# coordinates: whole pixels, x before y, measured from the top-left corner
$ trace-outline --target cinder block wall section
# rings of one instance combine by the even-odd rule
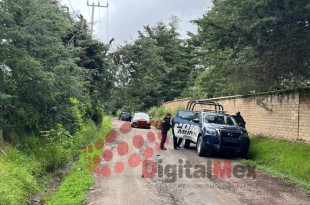
[[[310,131],[309,127],[310,119],[310,95],[305,95],[297,93],[289,93],[285,94],[264,95],[242,96],[235,96],[207,99],[211,101],[216,101],[222,105],[223,105],[225,111],[230,114],[234,114],[239,111],[240,111],[246,122],[246,127],[249,132],[253,134],[260,134],[266,136],[290,139],[302,139],[309,143],[310,143]],[[172,109],[182,105],[185,108],[189,100],[188,98],[177,100],[164,103],[164,107]],[[198,106],[194,110],[200,110],[204,108],[212,109],[210,107]]]
[[[310,94],[306,95],[302,95],[300,96],[299,113],[299,138],[304,139],[308,142],[310,142]]]
[[[188,101],[189,103],[190,98],[186,98],[182,99],[178,99],[173,101],[166,102],[162,105],[166,108],[172,110],[179,108],[186,108]]]

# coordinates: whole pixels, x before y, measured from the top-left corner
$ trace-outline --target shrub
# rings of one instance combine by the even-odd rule
[[[47,131],[42,133],[40,136],[32,135],[20,137],[15,147],[7,145],[4,150],[6,154],[0,154],[0,205],[5,205],[26,204],[28,199],[34,194],[43,189],[43,185],[38,185],[46,181],[47,176],[53,171],[69,162],[75,155],[80,154],[83,147],[95,139],[100,138],[104,138],[111,126],[110,117],[104,117],[104,130],[98,130],[94,122],[90,120],[83,123],[79,132],[73,136],[60,125],[56,125],[57,129]],[[78,175],[75,175],[72,183],[77,179],[76,184],[81,183],[81,188],[85,189],[90,184],[92,177],[90,173],[86,170],[81,170],[80,167],[86,167],[85,164],[79,164],[74,168]],[[79,173],[84,174],[88,174],[88,178],[84,180]],[[85,163],[85,159],[81,158],[81,163]],[[71,184],[70,184],[67,191],[70,192]],[[81,196],[85,196],[84,191]],[[75,198],[71,194],[70,197]]]
[[[178,107],[174,109],[166,109],[166,108],[162,106],[160,107],[154,107],[150,108],[150,111],[149,109],[148,114],[154,118],[156,118],[153,120],[158,120],[163,118],[167,113],[171,113],[172,115],[173,116],[174,116],[177,110],[182,109],[184,108],[182,107]]]
[[[73,166],[69,174],[63,181],[59,188],[52,194],[47,198],[45,204],[50,205],[75,205],[84,204],[87,198],[86,192],[90,186],[94,184],[94,179],[91,172],[87,170],[87,166],[88,162],[87,158],[83,157],[84,156],[83,152],[80,152],[80,158]],[[103,122],[103,129],[100,130],[92,129],[95,128],[94,123],[90,123],[92,126],[85,126],[79,136],[84,136],[83,139],[87,139],[93,141],[96,139],[104,139],[107,134],[110,130],[112,126],[111,122],[109,117],[104,117]],[[101,154],[101,150],[94,150],[93,155],[97,154]]]

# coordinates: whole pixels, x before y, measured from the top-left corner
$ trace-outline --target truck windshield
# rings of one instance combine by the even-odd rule
[[[204,114],[203,119],[204,122],[207,123],[221,124],[226,125],[232,125],[236,126],[237,124],[236,122],[232,117],[223,115],[209,114]]]

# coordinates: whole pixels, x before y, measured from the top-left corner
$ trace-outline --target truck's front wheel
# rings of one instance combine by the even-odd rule
[[[204,145],[203,144],[202,137],[199,137],[197,143],[197,152],[198,156],[202,157],[203,156],[204,156],[206,151]]]

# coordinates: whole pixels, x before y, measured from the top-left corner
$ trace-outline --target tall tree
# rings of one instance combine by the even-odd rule
[[[186,86],[187,82],[189,79],[189,74],[194,65],[192,63],[190,57],[190,53],[188,47],[187,41],[183,40],[178,32],[179,19],[175,16],[172,16],[168,24],[164,24],[163,22],[158,22],[154,27],[145,26],[145,33],[144,37],[148,37],[154,39],[157,47],[161,50],[159,54],[164,59],[166,66],[165,73],[162,74],[160,82],[161,87],[160,89],[162,93],[161,99],[168,100],[172,100],[180,96],[180,95]]]
[[[87,90],[87,82],[85,79],[88,74],[80,67],[76,63],[77,59],[74,58],[74,50],[70,49],[64,40],[72,25],[70,17],[53,2],[46,0],[23,1],[21,0],[14,1],[10,0],[2,1],[2,8],[1,13],[6,18],[1,18],[1,34],[2,43],[0,49],[0,53],[1,65],[5,65],[6,98],[5,107],[5,123],[16,131],[36,131],[53,127],[58,123],[62,123],[68,129],[76,130],[75,121],[75,115],[72,109],[72,98],[76,98],[79,102],[86,103],[88,99]]]
[[[263,91],[283,89],[290,87],[295,87],[309,85],[310,73],[309,61],[310,57],[310,29],[309,25],[310,13],[310,8],[308,0],[260,0],[256,1],[252,0],[243,1],[235,0],[219,0],[214,2],[214,7],[205,15],[200,19],[194,21],[198,26],[198,34],[194,37],[198,40],[201,51],[204,54],[201,60],[205,62],[205,66],[208,71],[202,73],[205,79],[199,88],[206,90],[210,95],[217,96],[227,94],[237,94],[247,93],[253,90],[258,91]],[[195,87],[199,87],[198,83]]]
[[[160,79],[165,70],[166,65],[162,58],[159,54],[159,49],[156,45],[154,40],[150,38],[142,38],[135,41],[133,45],[129,44],[121,48],[118,52],[115,61],[118,66],[118,76],[119,80],[118,85],[118,96],[121,97],[122,105],[133,111],[138,110],[142,110],[153,105],[157,103],[160,93],[159,86],[160,88]]]
[[[117,58],[115,62],[119,68],[120,83],[118,87],[123,96],[126,96],[124,102],[125,106],[134,108],[140,110],[144,110],[152,106],[156,105],[163,100],[171,100],[180,96],[187,84],[190,71],[194,66],[193,62],[188,55],[190,54],[190,48],[186,41],[181,39],[178,31],[178,19],[173,16],[169,24],[164,24],[162,21],[153,26],[145,26],[143,31],[138,31],[139,35],[138,39],[131,44],[128,44],[119,49],[117,53]]]
[[[0,6],[0,84],[5,83],[5,91],[0,90],[0,105],[4,105],[4,120],[5,136],[9,138],[16,132],[20,134],[31,132],[37,132],[61,127],[73,133],[77,132],[84,118],[97,114],[98,124],[105,104],[108,104],[108,97],[113,86],[113,61],[106,56],[107,46],[100,42],[92,39],[85,20],[80,16],[81,21],[77,22],[68,15],[59,5],[59,1],[41,0],[26,1],[22,0],[2,0]]]
[[[68,35],[66,41],[70,42],[70,45],[73,46],[76,51],[76,56],[79,60],[78,59],[77,63],[80,67],[84,68],[89,75],[87,76],[87,80],[89,83],[89,95],[91,96],[90,100],[94,110],[101,110],[101,112],[104,107],[108,108],[105,110],[108,111],[111,93],[114,86],[115,76],[115,66],[113,63],[112,58],[107,55],[109,47],[101,42],[91,38],[91,34],[88,29],[87,23],[85,19],[80,15],[80,22],[75,22]]]

